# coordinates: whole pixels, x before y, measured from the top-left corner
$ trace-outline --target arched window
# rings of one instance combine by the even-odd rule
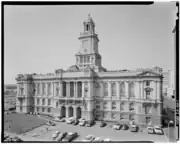
[[[134,88],[134,83],[130,83],[129,86],[129,96],[131,97],[135,97],[134,91],[135,93]]]
[[[104,83],[104,96],[108,96],[108,84],[106,83]]]
[[[112,109],[116,109],[116,102],[112,102]]]
[[[112,82],[111,89],[112,96],[116,96],[116,85],[117,84],[113,83]]]
[[[125,97],[125,83],[123,81],[120,85],[120,96]]]

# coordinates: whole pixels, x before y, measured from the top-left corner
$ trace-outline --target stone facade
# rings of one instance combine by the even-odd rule
[[[155,67],[151,69],[127,70],[123,70],[109,71],[102,66],[101,61],[101,56],[98,51],[98,43],[99,41],[98,36],[95,32],[95,25],[89,14],[88,20],[84,22],[84,32],[80,34],[79,39],[81,43],[81,47],[76,55],[76,64],[69,67],[67,70],[59,69],[53,73],[45,74],[20,74],[16,77],[17,83],[17,99],[16,108],[17,112],[34,112],[43,113],[55,116],[74,117],[80,118],[82,117],[88,120],[101,120],[108,121],[127,122],[134,121],[138,124],[142,125],[146,125],[150,124],[155,125],[161,125],[162,111],[162,69],[158,67]]]

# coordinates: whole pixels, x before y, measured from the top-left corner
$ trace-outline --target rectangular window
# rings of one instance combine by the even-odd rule
[[[21,88],[20,90],[20,94],[23,95],[24,93],[24,88]]]
[[[48,113],[50,113],[51,112],[51,108],[48,108]]]
[[[48,105],[51,105],[51,101],[52,100],[48,99]]]
[[[87,59],[87,63],[91,62],[90,61],[90,56],[88,56]]]
[[[146,86],[150,86],[150,81],[146,81]]]
[[[46,111],[45,110],[45,108],[42,108],[42,112]]]
[[[96,105],[96,108],[99,109],[100,109],[100,105]]]
[[[45,105],[45,99],[42,99],[42,105]]]
[[[37,110],[38,113],[39,111],[39,107],[38,106],[36,110]]]
[[[65,98],[66,94],[66,84],[67,83],[63,82],[63,95]]]
[[[20,111],[21,113],[23,109],[21,105],[20,107]]]

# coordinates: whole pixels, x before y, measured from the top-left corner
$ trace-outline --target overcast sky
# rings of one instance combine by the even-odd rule
[[[50,73],[57,69],[61,68],[66,69],[75,63],[75,53],[79,50],[80,42],[78,39],[80,32],[83,32],[83,21],[88,18],[88,13],[90,13],[96,25],[95,29],[99,36],[99,51],[102,57],[102,65],[109,70],[124,69],[149,68],[156,66],[162,67],[166,71],[173,68],[174,55],[173,38],[172,31],[175,25],[175,3],[170,2],[162,3],[162,2],[151,5],[143,6],[128,5],[100,6],[97,5],[75,6],[5,6],[4,11],[4,24],[5,32],[4,36],[5,43],[4,48],[5,84],[16,84],[15,76],[20,73]]]

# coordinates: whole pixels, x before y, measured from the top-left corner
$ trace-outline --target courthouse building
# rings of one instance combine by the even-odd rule
[[[95,24],[89,14],[88,20],[84,21],[83,26],[84,30],[80,34],[79,38],[81,45],[79,50],[75,55],[76,59],[76,63],[68,68],[67,70],[61,69],[57,69],[54,73],[42,74],[20,74],[16,77],[17,83],[17,89],[16,108],[17,112],[35,112],[58,116],[84,118],[87,120],[98,120],[124,122],[135,121],[136,124],[145,125],[151,124],[154,125],[161,125],[162,117],[162,82],[163,78],[162,73],[162,69],[158,67],[154,67],[149,69],[125,70],[121,70],[109,71],[102,66],[102,58],[98,50],[98,44],[99,40],[98,36],[95,32]]]

